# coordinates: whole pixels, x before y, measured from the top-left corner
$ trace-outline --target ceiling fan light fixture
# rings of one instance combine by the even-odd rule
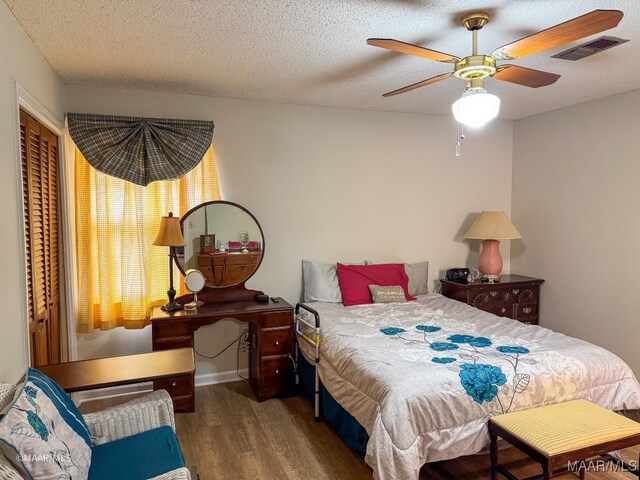
[[[453,114],[457,122],[471,128],[478,128],[483,126],[498,116],[500,105],[500,99],[495,95],[488,93],[483,87],[467,88],[460,98],[453,103],[452,108]]]

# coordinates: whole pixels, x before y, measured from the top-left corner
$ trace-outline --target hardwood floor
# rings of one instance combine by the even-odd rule
[[[188,466],[196,465],[202,480],[234,480],[238,479],[289,480],[309,479],[314,480],[372,480],[372,472],[361,457],[348,448],[325,422],[314,423],[312,404],[302,396],[274,399],[259,404],[255,399],[247,382],[243,381],[196,388],[196,413],[176,413],[176,427]],[[476,455],[427,465],[421,471],[420,480],[489,480],[489,455]],[[521,478],[539,473],[538,467],[514,448],[499,451],[501,462],[509,464],[515,474]],[[606,472],[593,472],[585,477],[590,480],[623,480],[632,478],[629,474]],[[638,460],[639,447],[623,452],[627,460]],[[101,404],[83,405],[82,411],[99,409],[115,402]],[[578,477],[570,474],[559,478],[569,479]]]

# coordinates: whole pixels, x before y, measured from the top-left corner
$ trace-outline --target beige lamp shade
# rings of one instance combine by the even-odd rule
[[[487,239],[498,240],[518,239],[523,237],[503,211],[483,211],[473,223],[464,236],[465,239],[478,239],[483,240]]]
[[[154,245],[161,246],[177,247],[186,245],[182,234],[178,217],[174,217],[172,213],[169,213],[169,216],[162,216],[160,227],[156,238],[153,243]]]

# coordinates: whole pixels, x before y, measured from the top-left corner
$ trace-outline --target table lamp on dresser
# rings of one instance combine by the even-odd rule
[[[171,311],[180,310],[184,307],[175,301],[176,292],[173,283],[173,264],[176,256],[175,247],[185,246],[185,241],[182,234],[178,216],[174,217],[170,211],[169,216],[162,217],[158,233],[152,245],[161,246],[167,246],[170,248],[169,253],[169,267],[170,287],[167,293],[169,302],[161,307],[164,311]]]
[[[484,279],[492,283],[500,281],[500,274],[502,270],[503,263],[499,247],[500,240],[520,239],[522,236],[503,211],[483,211],[476,219],[466,233],[464,239],[477,239],[482,240],[482,251],[479,258],[478,268]]]

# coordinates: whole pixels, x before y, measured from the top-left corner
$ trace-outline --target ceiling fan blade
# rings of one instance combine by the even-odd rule
[[[560,75],[524,67],[513,65],[502,65],[492,77],[496,79],[528,87],[535,88],[546,86],[555,83],[560,77]]]
[[[623,17],[623,12],[616,10],[595,10],[589,13],[507,44],[495,50],[492,55],[497,60],[508,60],[522,57],[543,51],[616,27]]]
[[[384,94],[383,97],[393,96],[407,92],[419,88],[441,81],[451,77],[452,73],[445,73],[410,85],[390,92]]]
[[[369,38],[366,44],[383,48],[397,52],[416,56],[436,61],[454,63],[460,60],[460,58],[455,56],[440,52],[416,45],[403,42],[391,39]]]

